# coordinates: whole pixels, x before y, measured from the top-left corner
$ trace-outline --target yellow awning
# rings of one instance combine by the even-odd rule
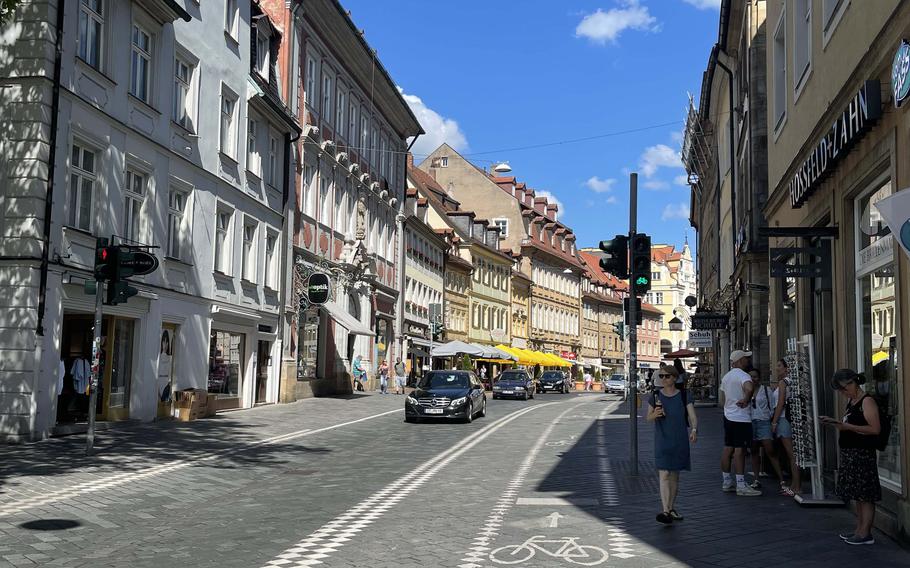
[[[563,367],[567,367],[572,366],[568,362],[557,356],[556,355],[548,353],[544,355],[550,360],[550,365],[554,366]]]
[[[872,362],[873,366],[877,365],[883,361],[889,359],[889,353],[886,351],[878,351],[872,355]]]

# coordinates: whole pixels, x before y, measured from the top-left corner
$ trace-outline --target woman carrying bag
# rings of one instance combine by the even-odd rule
[[[671,365],[662,364],[657,375],[662,388],[654,392],[648,402],[647,420],[655,424],[654,441],[655,464],[659,474],[661,499],[663,508],[656,521],[665,524],[683,520],[683,516],[674,509],[678,488],[680,470],[691,470],[690,443],[695,443],[697,439],[697,420],[693,403],[687,399],[686,392],[677,388],[678,371]]]
[[[792,398],[792,389],[790,388],[789,367],[784,359],[780,359],[777,363],[776,370],[778,381],[775,411],[771,420],[771,430],[773,435],[779,438],[785,450],[791,473],[791,482],[789,487],[782,485],[780,494],[792,497],[801,493],[801,470],[795,458],[793,443],[793,433],[792,426],[788,418],[789,411],[788,406]]]

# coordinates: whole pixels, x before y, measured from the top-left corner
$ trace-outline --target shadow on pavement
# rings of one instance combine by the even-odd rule
[[[665,562],[680,562],[688,566],[715,566],[759,567],[792,565],[798,559],[801,566],[825,567],[867,565],[889,566],[910,565],[910,554],[881,533],[876,533],[877,545],[870,547],[847,547],[836,535],[855,525],[855,516],[846,509],[803,509],[791,499],[778,496],[773,478],[764,479],[764,496],[747,498],[721,492],[720,457],[723,442],[721,409],[698,409],[700,439],[692,448],[692,472],[682,472],[677,508],[686,520],[667,526],[658,524],[654,518],[661,508],[658,481],[653,459],[653,427],[639,417],[639,476],[631,477],[629,419],[611,418],[596,420],[563,454],[535,489],[540,493],[554,493],[576,504],[574,510],[600,521],[599,537],[608,540],[607,528],[618,523],[643,551],[656,549],[670,558],[661,558]],[[628,404],[614,410],[614,415],[628,414]],[[593,498],[597,499],[599,506],[582,506]]]

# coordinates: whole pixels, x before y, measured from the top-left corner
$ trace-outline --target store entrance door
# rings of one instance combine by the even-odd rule
[[[267,402],[267,395],[268,375],[271,364],[270,353],[271,343],[267,341],[258,341],[255,389],[254,398],[256,404],[261,404]]]

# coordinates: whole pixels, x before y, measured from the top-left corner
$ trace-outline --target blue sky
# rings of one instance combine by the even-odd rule
[[[492,161],[508,160],[519,180],[555,196],[560,204],[560,218],[575,230],[580,246],[596,246],[597,241],[628,230],[628,171],[639,171],[639,231],[651,233],[653,241],[681,244],[688,229],[692,245],[694,234],[688,224],[689,193],[677,158],[688,93],[698,94],[711,47],[717,38],[719,0],[460,0],[454,3],[422,0],[342,0],[417,114],[428,134],[415,145],[416,160],[445,140],[481,166],[489,167]],[[581,142],[530,148],[526,147],[645,128],[649,129]]]

